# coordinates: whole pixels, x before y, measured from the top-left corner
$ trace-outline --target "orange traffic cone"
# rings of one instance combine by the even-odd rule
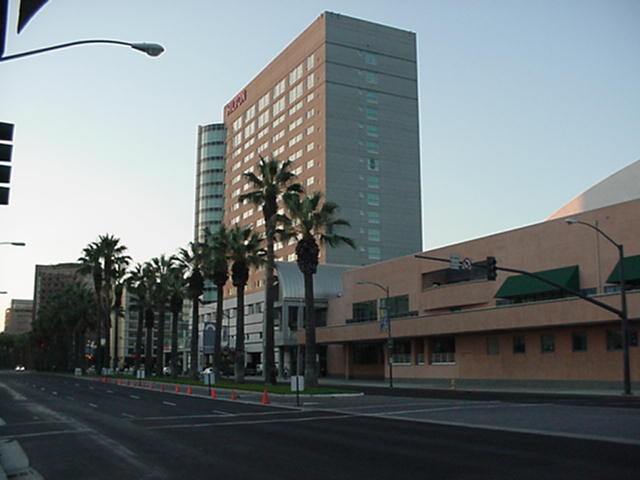
[[[165,390],[165,385],[163,384],[161,384],[161,391],[164,392]]]
[[[187,388],[187,394],[191,395],[192,393],[192,389],[190,385]]]
[[[268,392],[266,388],[263,393],[262,402],[262,404],[269,404],[270,402],[269,403]]]
[[[238,396],[236,392],[234,391],[232,391],[231,396],[231,400],[237,400],[238,398]]]
[[[150,382],[148,386],[149,388],[150,389],[154,389],[154,383],[152,382]]]
[[[177,393],[181,392],[180,391],[179,387],[176,383],[174,390]]]
[[[217,394],[216,389],[212,389],[211,394],[211,398],[217,398]]]

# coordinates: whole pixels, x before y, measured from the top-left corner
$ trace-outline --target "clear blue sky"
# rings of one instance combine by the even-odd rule
[[[222,107],[321,12],[328,10],[417,32],[421,137],[424,247],[431,248],[539,222],[587,188],[640,157],[640,2],[636,0],[414,0],[271,1],[151,0],[92,2],[84,0],[50,0],[19,35],[15,34],[17,0],[11,0],[7,54],[80,39],[101,38],[163,43],[166,53],[154,59],[124,47],[84,46],[0,64],[0,120],[16,123],[14,162],[10,206],[0,208],[0,241],[17,240],[29,243],[24,248],[0,246],[0,289],[10,292],[0,298],[1,313],[12,298],[33,298],[34,265],[76,261],[84,246],[106,232],[121,237],[136,262],[174,251],[192,239],[197,125],[221,120]]]

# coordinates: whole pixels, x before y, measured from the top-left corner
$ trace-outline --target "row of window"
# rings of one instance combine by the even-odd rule
[[[622,350],[622,334],[621,330],[606,330],[606,347],[608,351]],[[574,332],[572,335],[572,352],[586,352],[588,349],[588,336],[587,332]],[[556,350],[555,335],[551,333],[539,335],[539,349],[541,353],[554,353]],[[514,354],[525,354],[527,347],[527,339],[525,335],[515,335],[512,340],[512,350]],[[487,355],[500,355],[500,343],[498,337],[487,337]],[[629,338],[630,346],[637,346],[638,342],[637,329],[629,329]]]

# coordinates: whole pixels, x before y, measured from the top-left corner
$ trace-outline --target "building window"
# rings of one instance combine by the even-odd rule
[[[307,59],[307,71],[311,70],[314,66],[314,56],[312,53]]]
[[[352,304],[352,322],[358,323],[360,322],[377,321],[377,300],[370,300],[372,301],[359,302]]]
[[[380,260],[381,258],[381,251],[379,247],[368,247],[368,258],[374,260]]]
[[[368,184],[368,188],[377,189],[379,189],[380,185],[378,176],[368,176],[367,179]]]
[[[487,343],[487,354],[490,355],[499,355],[500,351],[499,346],[499,338],[497,337],[489,337],[486,339]]]
[[[552,334],[544,334],[540,336],[541,340],[541,352],[544,353],[551,353],[555,352],[555,342],[554,335]]]
[[[513,353],[516,354],[524,354],[526,351],[526,345],[525,336],[523,335],[513,336]]]
[[[366,141],[366,146],[367,152],[372,153],[379,153],[380,151],[379,143],[378,142],[368,141],[367,143]]]
[[[411,364],[411,344],[409,340],[394,340],[393,346],[392,363],[397,364],[404,364],[406,365]]]
[[[382,365],[384,362],[382,350],[378,344],[354,344],[352,350],[352,355],[353,363],[359,365]]]
[[[274,99],[281,95],[285,90],[286,85],[286,81],[287,80],[283,79],[274,87],[273,92],[273,97]]]
[[[368,241],[372,241],[379,242],[380,240],[380,230],[376,229],[368,229]]]
[[[431,347],[430,364],[450,364],[455,363],[455,337],[449,336],[443,337],[435,337],[430,340]]]
[[[372,72],[365,72],[365,80],[367,83],[374,84],[378,84],[378,76],[376,73]]]
[[[367,168],[372,171],[378,171],[379,169],[379,160],[374,158],[371,158],[367,159]]]
[[[368,223],[373,224],[380,224],[380,212],[370,211],[368,213],[367,211],[368,217]]]
[[[369,65],[377,65],[378,63],[376,55],[369,53],[365,53],[365,63]]]
[[[573,352],[583,352],[587,351],[587,332],[574,332],[572,335],[572,348]]]
[[[368,193],[367,196],[367,201],[368,205],[373,206],[379,206],[380,204],[380,199],[379,194],[375,193]]]
[[[379,130],[377,126],[369,125],[367,125],[366,128],[366,132],[368,136],[374,137],[378,137],[379,135]]]
[[[366,118],[369,120],[378,120],[378,110],[374,107],[368,107],[370,106],[366,107]]]
[[[607,346],[607,350],[611,351],[616,350],[623,350],[622,331],[620,330],[606,330]],[[633,328],[629,328],[629,346],[638,346],[638,341],[637,330]]]
[[[378,94],[375,92],[367,92],[366,96],[366,100],[368,103],[372,103],[377,104],[378,102]]]

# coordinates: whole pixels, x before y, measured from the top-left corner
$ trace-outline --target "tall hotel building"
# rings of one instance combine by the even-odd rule
[[[349,221],[352,227],[339,232],[354,239],[357,247],[321,248],[320,263],[359,266],[414,253],[422,249],[421,230],[420,167],[417,86],[416,38],[414,33],[325,11],[233,98],[224,108],[224,123],[200,127],[196,208],[196,239],[205,226],[214,227],[221,219],[228,228],[236,224],[264,229],[262,211],[253,204],[238,202],[239,196],[253,189],[243,176],[244,172],[255,171],[261,156],[293,161],[292,170],[308,193],[319,191],[341,207],[338,216]],[[276,244],[276,258],[281,261],[295,261],[295,244]],[[252,272],[247,294],[263,293],[264,271]],[[228,285],[225,297],[233,297],[233,290]],[[219,143],[226,134],[226,149]]]

